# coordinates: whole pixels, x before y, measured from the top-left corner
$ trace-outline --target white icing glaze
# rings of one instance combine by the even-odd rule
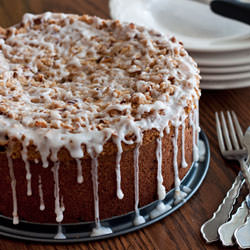
[[[117,137],[113,139],[117,146],[116,164],[116,172],[117,188],[117,196],[119,199],[123,199],[124,195],[122,190],[121,187],[121,177],[120,164],[122,152],[122,147],[121,140],[117,139],[119,138]]]
[[[93,188],[94,198],[95,216],[95,228],[92,229],[91,237],[96,236],[98,236],[112,233],[112,229],[108,227],[105,227],[101,226],[99,215],[99,204],[98,185],[98,161],[97,157],[94,157],[92,152],[91,170],[92,176]]]
[[[134,180],[135,192],[135,217],[133,222],[135,226],[145,223],[145,221],[144,217],[140,215],[139,208],[138,209],[139,201],[139,152],[140,144],[137,144],[134,150],[134,174],[135,182]]]
[[[164,186],[163,184],[162,167],[162,136],[161,134],[159,138],[157,138],[157,143],[156,156],[158,164],[157,173],[157,186],[158,198],[159,200],[163,200],[164,199],[166,195],[166,191]]]
[[[60,195],[59,178],[59,170],[60,164],[59,162],[55,162],[53,167],[51,169],[53,173],[54,179],[54,189],[55,203],[55,207],[56,221],[59,222],[57,223],[62,222],[63,218],[63,208],[61,207],[60,200]]]
[[[178,147],[177,143],[178,137],[178,128],[176,125],[175,129],[175,133],[173,139],[172,138],[173,144],[173,150],[174,154],[173,159],[173,163],[175,179],[175,188],[174,199],[174,203],[177,204],[185,198],[187,194],[184,192],[180,190],[180,181],[181,183],[179,176],[177,157],[178,155]]]
[[[179,190],[175,190],[174,199],[174,203],[175,205],[183,201],[184,199],[187,195],[188,194],[184,191]]]
[[[170,132],[170,126],[166,126],[165,128],[166,134],[169,134]]]
[[[190,188],[187,186],[182,186],[183,191],[186,193],[190,193],[192,191],[191,188]]]
[[[192,126],[193,142],[193,161],[198,161],[199,157],[198,142],[198,135],[200,128],[199,129],[199,124],[198,110],[195,109],[192,114],[191,112],[189,117],[190,119],[190,125]]]
[[[91,163],[91,171],[93,187],[94,201],[95,214],[95,218],[96,228],[93,229],[93,231],[98,228],[102,226],[100,226],[99,211],[99,203],[98,186],[98,161],[96,157],[93,157]]]
[[[27,188],[27,196],[31,196],[32,194],[31,181],[30,164],[28,160],[27,147],[27,143],[26,139],[23,143],[23,148],[21,154],[22,154],[22,158],[24,162],[26,171]]]
[[[177,158],[178,154],[178,147],[177,143],[178,135],[178,127],[175,127],[175,131],[174,136],[172,140],[173,146],[173,163],[175,179],[175,190],[178,191],[180,190],[180,182],[179,175]]]
[[[61,239],[59,240],[63,239],[67,239],[66,235],[64,234],[63,234],[62,230],[62,226],[59,222],[58,226],[58,230],[57,233],[54,237],[54,239]]]
[[[182,121],[182,167],[185,168],[188,166],[188,165],[185,159],[185,118],[183,123]]]
[[[206,154],[206,150],[205,143],[203,141],[199,140],[198,141],[199,155],[199,161],[202,162],[205,160]]]
[[[139,214],[139,210],[137,213],[136,211],[135,219],[134,217],[133,224],[136,226],[140,225],[144,223],[145,223],[145,218]]]
[[[38,191],[40,199],[40,210],[43,211],[45,210],[45,207],[43,195],[42,182],[41,176],[39,174],[38,183]]]
[[[12,197],[13,199],[13,214],[12,212],[13,218],[13,224],[17,224],[19,223],[18,210],[17,202],[16,185],[16,180],[14,172],[13,164],[13,160],[12,159],[9,151],[7,151],[7,155],[9,170],[9,172],[11,180]]]
[[[199,74],[196,63],[188,55],[181,44],[177,42],[175,38],[166,37],[154,31],[131,24],[121,24],[115,21],[105,21],[96,17],[80,17],[76,15],[60,14],[53,14],[48,12],[40,15],[25,14],[21,23],[8,29],[7,35],[0,36],[0,60],[2,64],[0,70],[0,134],[1,138],[7,135],[23,143],[22,157],[25,163],[27,184],[27,194],[31,195],[31,178],[27,148],[31,143],[35,146],[40,155],[43,167],[49,167],[49,160],[55,163],[52,168],[54,179],[55,206],[56,220],[62,222],[64,206],[60,204],[58,151],[64,146],[77,163],[77,183],[83,183],[81,160],[84,156],[83,144],[92,159],[92,175],[96,226],[93,230],[93,235],[103,230],[99,218],[98,179],[98,156],[103,150],[104,144],[111,139],[116,143],[118,151],[116,161],[117,197],[122,200],[120,164],[122,150],[121,143],[141,145],[143,132],[152,129],[170,133],[169,122],[177,129],[185,116],[185,107],[191,107],[193,133],[194,159],[197,159],[197,142],[198,124]],[[139,167],[138,163],[139,151],[139,146],[135,148],[135,224],[142,223],[144,219],[139,213]],[[162,185],[161,166],[161,141],[158,145],[158,194],[160,199],[164,197],[164,189]],[[176,194],[180,192],[177,161],[177,134],[173,140],[174,146],[174,162]],[[14,220],[17,221],[17,204],[14,178],[12,178],[12,190],[14,213]],[[9,154],[9,167],[11,172],[12,167],[11,154]],[[136,140],[126,139],[130,134],[135,135]],[[185,157],[183,152],[182,165],[185,166]],[[184,147],[184,136],[182,136],[182,147]]]
[[[64,212],[65,211],[65,207],[63,199],[63,196],[61,196],[61,210]]]
[[[82,168],[82,164],[80,159],[76,159],[77,169],[77,181],[79,184],[83,183],[84,179],[83,180]]]
[[[104,235],[109,234],[113,233],[112,232],[111,228],[107,227],[100,226],[100,223],[97,227],[93,228],[93,229],[90,235],[92,237]]]
[[[161,200],[156,207],[156,208],[151,211],[150,214],[150,218],[153,219],[157,217],[166,212],[172,208],[170,205],[166,204],[164,204]]]

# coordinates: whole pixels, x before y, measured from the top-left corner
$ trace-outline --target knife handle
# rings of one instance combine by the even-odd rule
[[[238,0],[214,0],[210,2],[210,7],[212,11],[223,16],[243,22],[247,24],[250,24],[250,2],[248,3],[244,1]]]
[[[203,237],[206,241],[208,243],[210,243],[218,240],[219,239],[218,230],[219,227],[228,220],[233,208],[233,206],[236,200],[239,195],[240,190],[245,180],[243,178],[241,173],[239,173],[231,187],[228,191],[225,198],[214,213],[211,219],[210,219],[203,224],[201,228],[201,232]]]

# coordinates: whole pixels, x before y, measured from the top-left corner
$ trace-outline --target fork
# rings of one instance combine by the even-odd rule
[[[222,112],[220,113],[221,123],[217,112],[215,113],[217,134],[219,146],[221,153],[223,157],[229,160],[238,160],[241,165],[241,170],[235,180],[231,187],[228,191],[223,201],[210,219],[203,224],[201,228],[201,232],[205,240],[209,243],[219,240],[218,229],[221,224],[225,223],[229,218],[233,208],[233,206],[239,194],[241,188],[246,178],[247,182],[249,188],[250,186],[250,175],[245,164],[244,160],[247,156],[247,150],[243,144],[243,133],[237,117],[234,111],[228,112],[227,110],[228,126],[227,125],[224,113]]]

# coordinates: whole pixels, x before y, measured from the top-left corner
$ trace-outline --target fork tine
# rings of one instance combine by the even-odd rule
[[[221,110],[220,115],[221,113],[222,129],[224,136],[225,142],[228,150],[232,150],[232,146],[231,141],[230,139],[228,130],[224,114]]]
[[[218,141],[221,152],[224,152],[225,151],[225,147],[222,133],[222,130],[218,114],[219,113],[215,112],[216,124],[216,126]]]
[[[231,115],[229,111],[225,112],[227,113],[228,121],[229,126],[230,136],[232,140],[232,143],[235,149],[238,150],[240,149],[236,134],[236,132],[233,124]]]
[[[243,140],[243,133],[237,117],[237,116],[234,111],[231,111],[234,123],[237,133],[238,138],[240,142],[241,147],[243,148],[244,147]]]

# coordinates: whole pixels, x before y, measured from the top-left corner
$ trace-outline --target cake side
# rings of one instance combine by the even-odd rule
[[[30,168],[32,177],[31,184],[32,196],[27,196],[27,185],[25,165],[20,156],[13,161],[14,171],[16,178],[16,182],[18,213],[19,219],[29,221],[45,223],[56,223],[55,216],[54,178],[52,170],[53,163],[46,169],[42,167],[41,162],[37,164],[33,161],[30,162]],[[116,166],[116,151],[112,154],[103,155],[98,158],[99,165],[98,172],[99,190],[100,218],[103,219],[119,215],[125,214],[134,210],[135,201],[134,196],[134,149],[135,145],[130,145],[129,150],[123,151],[121,162],[121,189],[124,194],[123,200],[117,197]],[[60,161],[59,177],[60,183],[60,194],[63,198],[61,202],[65,208],[63,223],[71,223],[85,221],[91,221],[95,220],[94,213],[93,188],[91,174],[91,159],[89,158],[82,160],[83,183],[77,183],[78,171],[76,162],[65,149],[64,156]],[[143,143],[140,149],[139,172],[139,208],[154,201],[158,200],[157,179],[157,160],[156,151],[159,132],[155,131],[147,131],[144,137],[150,139],[150,143]],[[174,128],[167,134],[165,133],[162,139],[162,168],[163,184],[166,189],[166,192],[175,187],[174,182],[175,176],[173,166],[173,145],[172,140],[174,136]],[[13,205],[11,185],[11,178],[6,174],[9,170],[6,154],[0,153],[1,161],[0,176],[5,176],[0,185],[5,191],[1,193],[0,213],[8,217],[12,217]],[[179,178],[182,179],[189,169],[193,161],[193,144],[192,129],[187,119],[185,133],[185,159],[188,165],[184,169],[182,166],[182,127],[179,128],[178,145],[178,160]]]

